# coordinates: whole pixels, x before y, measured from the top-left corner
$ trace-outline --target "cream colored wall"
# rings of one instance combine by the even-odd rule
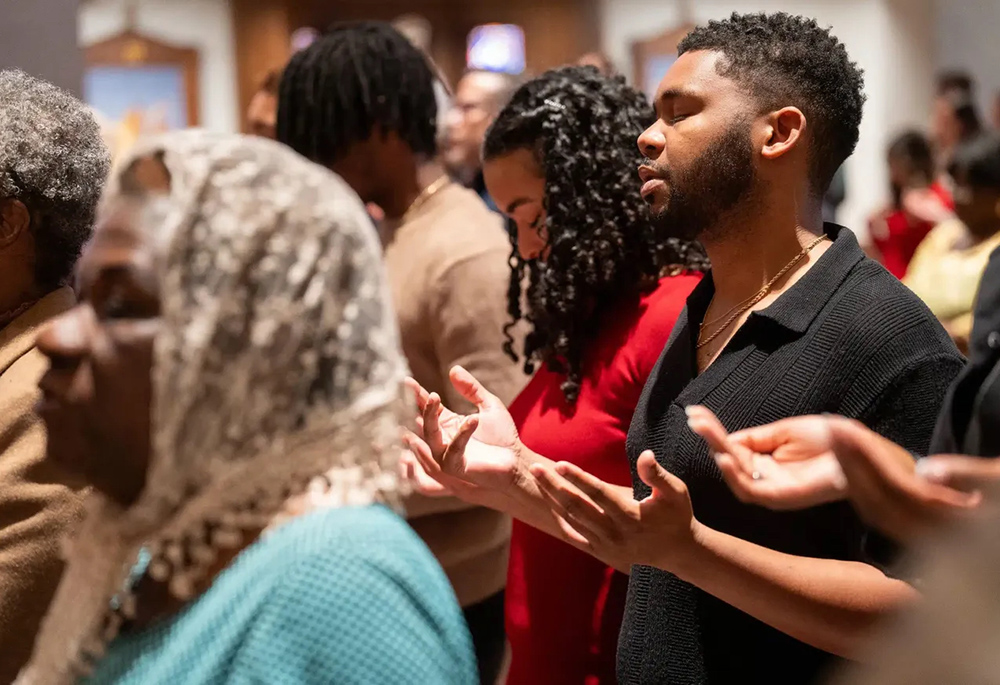
[[[232,18],[228,0],[141,0],[137,3],[136,22],[138,31],[166,42],[199,49],[201,60],[200,91],[200,119],[202,127],[223,132],[234,132],[238,131],[237,78]],[[122,31],[127,19],[121,0],[89,0],[82,4],[79,12],[78,37],[81,44],[86,45],[103,40]]]

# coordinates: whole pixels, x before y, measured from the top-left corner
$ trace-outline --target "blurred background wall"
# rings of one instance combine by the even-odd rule
[[[587,51],[602,50],[627,77],[633,77],[633,44],[686,24],[723,17],[734,11],[786,11],[808,15],[833,28],[866,72],[868,101],[859,148],[846,167],[847,199],[840,209],[840,220],[864,236],[866,214],[887,198],[885,147],[892,136],[907,127],[927,128],[935,74],[946,68],[964,68],[977,79],[983,114],[988,113],[1000,85],[1000,42],[995,35],[1000,22],[1000,0],[289,0],[82,0],[0,0],[0,66],[18,65],[79,92],[86,53],[79,50],[129,31],[174,47],[197,51],[197,124],[222,131],[240,130],[248,103],[267,74],[287,61],[296,30],[309,27],[321,30],[334,21],[366,18],[392,20],[409,13],[421,16],[433,30],[428,50],[448,79],[456,80],[466,65],[467,38],[474,27],[493,22],[518,25],[523,31],[527,72],[534,73],[573,61]]]
[[[80,93],[83,65],[76,37],[78,6],[77,0],[0,0],[0,69],[17,67],[57,84],[76,93]]]

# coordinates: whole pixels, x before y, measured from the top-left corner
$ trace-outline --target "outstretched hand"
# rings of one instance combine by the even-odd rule
[[[965,458],[950,456],[929,457],[926,464],[915,462],[903,448],[880,436],[856,421],[834,417],[829,419],[833,447],[849,484],[851,500],[859,514],[870,524],[897,540],[910,541],[977,508],[983,499],[979,491],[965,492],[934,481],[934,476],[943,482],[959,483],[964,479],[960,475],[968,463]],[[995,465],[984,460],[982,476],[992,473],[994,478],[1000,477]]]
[[[637,468],[640,476],[653,492],[642,501],[635,501],[631,488],[608,484],[570,463],[562,462],[552,465],[533,465],[530,470],[543,494],[547,498],[563,532],[571,543],[626,574],[634,564],[648,565],[670,570],[683,562],[687,554],[694,546],[697,526],[686,485],[656,462],[652,452],[646,451],[639,457]]]
[[[794,417],[729,435],[710,409],[692,406],[688,411],[690,428],[707,440],[726,482],[741,501],[779,510],[798,509],[846,498],[869,524],[899,541],[908,541],[979,506],[982,497],[976,488],[1000,479],[1000,461],[943,454],[916,461],[910,453],[856,421],[826,416]]]
[[[477,413],[468,415],[458,414],[444,407],[439,396],[429,392],[412,379],[407,379],[407,384],[414,393],[420,414],[417,421],[418,433],[407,432],[405,439],[413,457],[404,461],[404,468],[417,491],[428,496],[453,495],[472,503],[481,504],[497,495],[507,493],[518,476],[520,443],[514,422],[501,400],[487,390],[465,369],[456,366],[450,373],[451,383],[463,397],[476,406]]]
[[[795,417],[767,425],[728,434],[714,413],[705,407],[693,406],[687,409],[689,427],[705,439],[727,484],[740,501],[777,510],[796,510],[843,499],[847,493],[847,481],[832,448],[832,441],[826,418],[818,416]]]

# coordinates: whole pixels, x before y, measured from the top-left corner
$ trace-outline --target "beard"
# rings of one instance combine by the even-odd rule
[[[753,149],[750,137],[750,126],[748,122],[737,122],[711,143],[687,169],[674,170],[652,163],[646,162],[663,175],[667,181],[668,195],[664,206],[653,214],[657,229],[662,237],[691,241],[711,233],[721,217],[751,195],[756,181]]]

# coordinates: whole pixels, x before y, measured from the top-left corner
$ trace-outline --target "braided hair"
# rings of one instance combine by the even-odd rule
[[[352,144],[369,139],[377,125],[385,132],[396,132],[415,154],[433,157],[436,153],[437,103],[434,90],[434,76],[425,56],[390,24],[382,22],[339,23],[307,48],[294,55],[283,73],[279,91],[277,134],[279,140],[313,161],[329,166],[344,155]]]
[[[524,344],[525,372],[532,374],[538,361],[567,376],[561,387],[566,400],[574,404],[579,394],[583,353],[595,329],[594,320],[624,297],[654,287],[659,276],[672,267],[698,271],[708,268],[707,258],[699,245],[661,236],[640,193],[637,171],[641,159],[635,140],[656,118],[647,98],[619,76],[605,76],[592,66],[574,66],[551,70],[519,88],[491,126],[484,142],[483,154],[485,162],[521,149],[531,150],[544,174],[548,249],[544,260],[524,260],[517,251],[516,234],[512,232],[511,276],[508,294],[507,354],[518,361],[510,330],[523,319],[531,325]],[[527,275],[527,311],[522,311],[522,285]]]

